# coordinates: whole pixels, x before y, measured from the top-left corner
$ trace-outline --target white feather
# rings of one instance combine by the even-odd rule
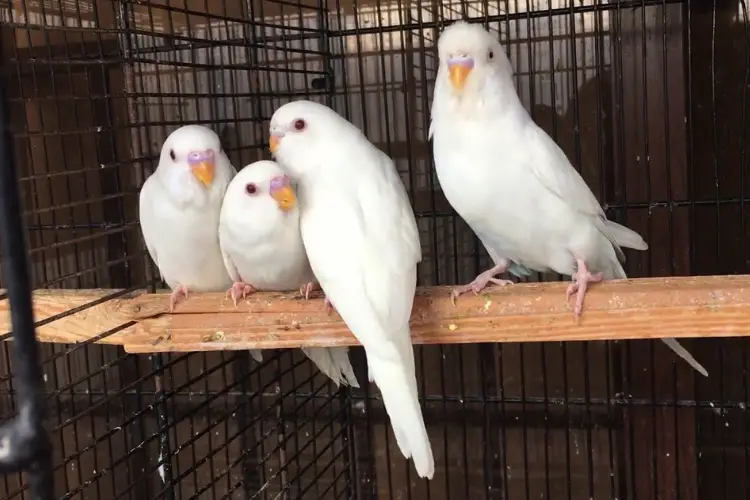
[[[348,357],[348,347],[339,347],[337,348],[302,348],[303,353],[327,376],[338,386],[342,384],[359,388],[359,385]]]
[[[237,174],[228,187],[221,210],[219,229],[219,238],[224,262],[232,279],[249,284],[258,290],[271,291],[286,291],[295,290],[314,279],[302,242],[299,225],[299,208],[284,213],[269,194],[270,182],[273,177],[284,175],[284,170],[277,164],[266,160],[248,165]],[[337,385],[343,384],[359,387],[348,357],[348,347],[333,348],[306,348],[301,350]],[[257,191],[250,196],[246,191],[247,184],[253,184]]]
[[[626,277],[620,261],[625,260],[620,246],[643,250],[649,248],[641,237],[629,229],[607,220],[601,206],[583,179],[554,141],[534,123],[520,101],[513,85],[512,68],[500,44],[479,26],[459,22],[446,29],[438,43],[440,62],[431,112],[430,133],[432,137],[437,176],[448,201],[476,233],[496,263],[499,258],[507,259],[517,265],[543,272],[550,269],[571,276],[576,270],[576,255],[584,259],[592,272],[603,272],[606,279]],[[447,77],[447,60],[456,52],[474,59],[474,67],[461,95],[452,90]],[[673,339],[663,340],[697,370],[705,374],[705,369]]]
[[[271,132],[284,135],[276,157],[299,181],[302,238],[313,270],[327,296],[352,332],[365,348],[371,380],[380,388],[398,445],[405,457],[412,457],[419,476],[433,478],[434,460],[418,400],[413,349],[409,331],[409,322],[416,284],[417,263],[422,259],[416,222],[403,186],[390,159],[366,140],[362,132],[326,106],[306,101],[298,101],[280,107],[271,119]],[[295,131],[290,125],[301,119],[308,123],[302,132]]]

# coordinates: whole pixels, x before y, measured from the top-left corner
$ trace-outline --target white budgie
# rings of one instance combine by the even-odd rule
[[[288,177],[277,163],[270,161],[260,161],[244,167],[234,178],[227,189],[221,210],[219,229],[219,239],[226,269],[234,283],[229,292],[234,300],[256,290],[267,291],[287,291],[299,288],[305,298],[314,287],[314,277],[302,241],[299,225],[299,212],[294,191]],[[333,348],[302,348],[303,352],[335,383],[359,387],[348,357],[348,347]]]
[[[170,312],[174,309],[181,295],[187,298],[188,292],[220,292],[232,286],[232,281],[225,268],[219,243],[218,229],[221,206],[225,192],[236,171],[223,151],[218,136],[208,128],[197,125],[187,125],[173,131],[162,146],[158,168],[144,183],[140,193],[139,219],[144,239],[150,255],[172,292],[170,296]],[[256,360],[261,361],[260,352],[250,352]]]
[[[649,247],[637,233],[606,218],[604,211],[585,182],[553,140],[535,124],[522,104],[514,88],[512,67],[501,45],[480,26],[457,22],[444,30],[438,42],[439,66],[431,112],[430,130],[438,179],[449,202],[479,237],[495,264],[493,268],[481,274],[471,283],[453,290],[453,298],[468,291],[478,292],[489,283],[504,284],[511,283],[494,277],[506,271],[518,276],[530,274],[529,269],[543,272],[549,270],[572,276],[573,282],[566,291],[566,296],[576,294],[574,314],[580,316],[588,284],[606,279],[625,278],[622,247],[645,250]],[[702,374],[707,376],[706,370],[673,338],[663,341]]]
[[[403,186],[390,158],[371,144],[360,130],[328,107],[308,101],[296,101],[280,107],[272,117],[270,131],[270,148],[282,165],[298,182],[301,234],[313,271],[327,297],[365,349],[368,362],[370,380],[378,385],[400,449],[407,458],[412,457],[419,476],[433,478],[434,460],[418,399],[413,348],[411,344],[409,323],[416,285],[417,264],[421,259],[420,242],[415,219]]]

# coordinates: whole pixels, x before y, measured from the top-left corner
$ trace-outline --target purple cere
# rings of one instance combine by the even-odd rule
[[[270,187],[272,190],[279,189],[290,184],[289,178],[285,175],[281,176],[277,176],[271,179],[270,183]]]
[[[474,68],[474,62],[473,58],[460,56],[458,57],[453,57],[448,60],[448,66],[452,66],[456,65],[465,66],[469,68]]]
[[[213,160],[214,156],[213,150],[208,150],[204,151],[191,151],[188,155],[187,159],[189,164],[196,164],[201,162]]]

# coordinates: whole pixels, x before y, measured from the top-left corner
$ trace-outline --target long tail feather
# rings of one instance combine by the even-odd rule
[[[368,365],[370,375],[374,380],[381,392],[386,410],[389,416],[397,443],[404,456],[413,459],[416,470],[420,477],[432,478],[434,474],[434,459],[417,396],[411,390],[417,383],[408,379],[415,379],[415,375],[409,373],[401,364],[377,359],[373,356],[368,356]]]
[[[338,386],[341,384],[359,388],[359,385],[348,357],[348,348],[344,347],[340,348],[302,348],[303,353],[318,367],[320,371],[326,375]]]
[[[648,250],[648,245],[645,241],[639,234],[624,226],[609,220],[605,220],[605,226],[609,234],[616,242],[618,246],[640,250]]]
[[[674,338],[663,338],[662,341],[668,346],[680,357],[688,363],[693,368],[707,378],[709,376],[707,370]]]

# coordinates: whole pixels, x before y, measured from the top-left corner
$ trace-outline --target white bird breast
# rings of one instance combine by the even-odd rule
[[[527,165],[532,161],[528,151],[518,146],[524,143],[515,133],[495,134],[496,139],[487,141],[487,129],[482,130],[470,125],[465,126],[454,121],[447,126],[435,126],[434,131],[434,150],[437,175],[441,186],[449,202],[485,244],[492,247],[493,251],[502,256],[538,269],[544,269],[553,261],[558,272],[572,273],[574,260],[568,249],[572,234],[571,228],[579,224],[581,215],[573,212],[568,204],[554,195],[542,185]]]

